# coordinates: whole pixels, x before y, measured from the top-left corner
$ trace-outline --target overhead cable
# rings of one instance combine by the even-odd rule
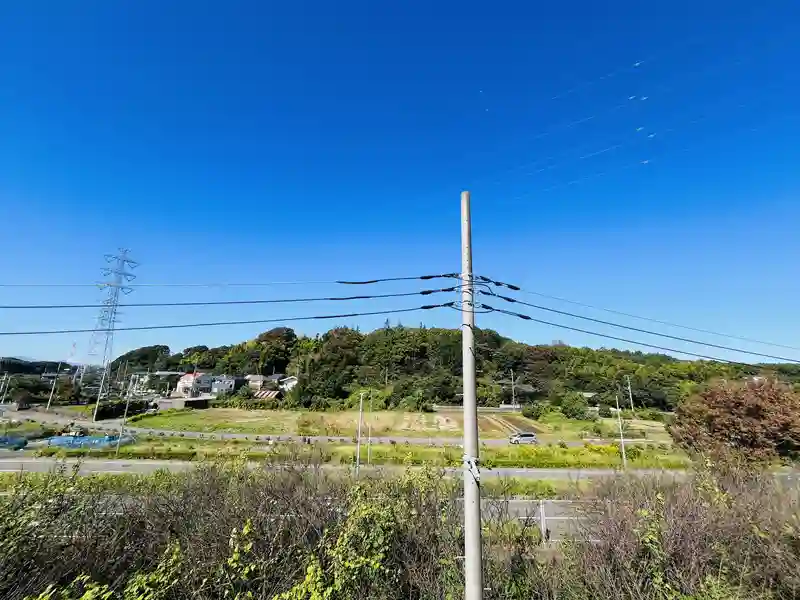
[[[560,297],[522,289],[518,286],[490,279],[486,277],[475,276],[480,280],[498,287],[504,287],[525,294],[536,296],[595,310],[603,311],[608,313],[686,330],[751,343],[800,351],[799,347],[718,332],[705,329],[692,327],[671,322],[637,315],[621,311],[601,307]],[[552,309],[531,305],[531,307],[558,312]]]
[[[800,360],[768,354],[750,351],[738,348],[711,343],[653,331],[621,324],[609,321],[594,318],[530,303],[497,294],[486,294],[484,291],[479,293],[496,297],[510,303],[522,304],[536,309],[558,314],[617,328],[628,330],[687,343],[756,356],[784,362],[790,362],[800,364]]]
[[[749,368],[755,368],[759,366],[754,364],[739,362],[703,354],[696,353],[689,351],[681,350],[624,338],[583,329],[535,318],[521,313],[497,308],[481,303],[476,305],[487,310],[512,316],[525,320],[586,334],[663,351],[691,356],[702,359],[742,366]]]
[[[453,286],[448,288],[432,289],[412,292],[366,295],[321,297],[281,299],[232,300],[228,301],[202,301],[137,303],[119,304],[120,307],[178,307],[201,306],[248,305],[291,303],[302,303],[324,301],[343,301],[407,297],[419,295],[430,295],[457,291],[462,286]],[[103,304],[65,304],[61,305],[2,305],[0,309],[68,309],[103,308]]]
[[[155,325],[149,326],[115,327],[114,331],[133,331],[156,330],[190,328],[275,323],[293,321],[322,320],[405,313],[451,307],[453,302],[391,310],[322,315],[254,320],[210,322],[200,323]],[[73,329],[67,330],[20,331],[18,332],[0,331],[0,336],[55,335],[59,334],[92,333],[105,330],[91,329]]]
[[[322,285],[326,284],[349,285],[362,285],[386,282],[420,280],[429,280],[439,278],[459,278],[459,274],[455,273],[402,277],[379,278],[370,280],[359,281],[341,280],[295,281],[240,282],[182,283],[146,283],[132,284],[128,287],[146,288],[151,287],[156,288],[179,287],[199,288],[254,287],[285,286],[290,285]],[[0,288],[78,287],[98,287],[97,283],[0,283]]]

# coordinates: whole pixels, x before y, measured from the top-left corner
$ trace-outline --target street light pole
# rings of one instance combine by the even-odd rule
[[[462,316],[463,410],[464,430],[464,454],[463,458],[465,541],[465,600],[482,600],[483,589],[480,496],[479,447],[477,414],[475,351],[474,329],[475,321],[474,283],[472,265],[471,218],[470,194],[467,190],[461,193],[462,304],[461,308]]]

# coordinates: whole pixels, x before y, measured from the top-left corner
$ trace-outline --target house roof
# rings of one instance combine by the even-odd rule
[[[267,380],[272,381],[279,381],[285,378],[286,376],[287,375],[281,373],[277,373],[266,377]]]
[[[182,376],[181,379],[185,379],[188,378],[192,379],[196,377],[206,376],[208,374],[201,372],[196,372],[194,373],[187,373]]]
[[[251,374],[253,375],[246,375],[245,378],[249,381],[264,381],[268,379],[265,376],[256,374]]]

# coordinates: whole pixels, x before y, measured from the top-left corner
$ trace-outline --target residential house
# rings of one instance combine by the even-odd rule
[[[285,377],[279,381],[279,388],[284,392],[289,392],[297,385],[298,379],[296,376],[289,376]]]
[[[293,376],[288,376],[282,373],[277,373],[266,377],[266,381],[275,385],[279,389],[284,392],[290,391],[297,383],[297,377]]]
[[[189,397],[196,396],[203,393],[210,393],[212,388],[212,375],[205,373],[196,372],[184,374],[178,381],[175,392],[184,397]]]
[[[245,378],[249,387],[254,391],[260,391],[266,384],[268,380],[267,376],[261,375],[254,375],[246,375]]]
[[[222,393],[236,391],[244,385],[248,383],[246,378],[227,375],[214,376],[211,386],[211,393],[215,395]]]

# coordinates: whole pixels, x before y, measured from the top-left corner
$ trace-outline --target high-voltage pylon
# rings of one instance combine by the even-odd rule
[[[97,327],[93,335],[93,344],[103,339],[103,353],[102,366],[103,370],[98,391],[97,400],[92,420],[96,420],[98,408],[101,400],[110,391],[110,379],[109,366],[113,356],[113,350],[114,332],[118,317],[119,298],[121,294],[128,294],[133,290],[127,284],[136,277],[127,270],[137,267],[138,263],[128,258],[129,249],[120,248],[117,255],[105,254],[105,259],[111,266],[103,269],[102,274],[109,279],[100,284],[101,289],[106,290],[106,296],[98,320]]]

